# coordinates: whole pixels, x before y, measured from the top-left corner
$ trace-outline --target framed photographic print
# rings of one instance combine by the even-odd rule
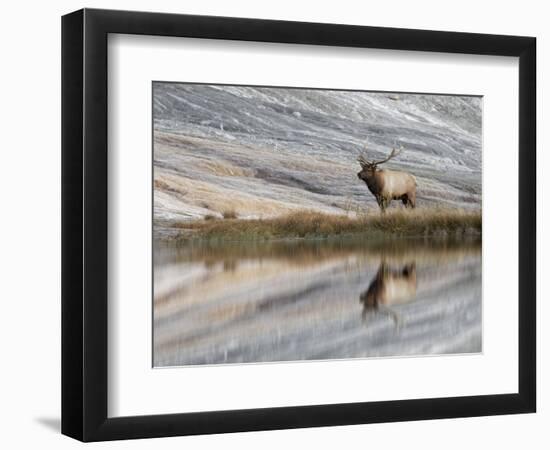
[[[536,167],[536,38],[232,18],[84,9],[63,17],[62,26],[62,242],[62,433],[84,441],[154,437],[535,412],[536,399]]]

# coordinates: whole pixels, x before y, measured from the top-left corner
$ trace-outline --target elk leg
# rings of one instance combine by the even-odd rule
[[[388,315],[392,320],[396,328],[400,328],[403,322],[403,321],[400,315],[391,308],[387,306],[383,305],[380,305],[378,309],[380,313]]]
[[[407,208],[415,208],[415,197],[409,194],[404,194],[402,198],[403,203],[404,203]]]
[[[410,207],[414,209],[416,205],[416,198],[415,194],[411,195],[408,195],[408,203]]]
[[[381,210],[381,212],[385,212],[385,201],[383,197],[379,196],[376,197],[377,201],[377,202]]]
[[[362,310],[362,315],[361,313],[362,321],[362,322],[366,322],[367,321],[368,309],[365,305]]]
[[[385,197],[383,197],[382,199],[383,209],[383,213],[387,209],[391,201],[391,200]]]

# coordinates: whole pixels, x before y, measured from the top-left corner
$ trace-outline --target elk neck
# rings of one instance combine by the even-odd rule
[[[376,195],[380,190],[379,182],[377,174],[378,171],[379,170],[375,168],[367,173],[365,178],[363,178],[363,182],[364,181],[371,192]]]

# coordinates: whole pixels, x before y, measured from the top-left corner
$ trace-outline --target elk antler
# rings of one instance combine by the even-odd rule
[[[384,159],[379,161],[373,162],[373,164],[377,165],[385,163],[391,159],[397,156],[402,152],[404,146],[400,145],[399,149],[393,148],[389,156]]]
[[[366,157],[366,153],[363,150],[358,156],[357,160],[360,164],[362,168],[366,168],[366,166],[372,165],[371,164]],[[367,142],[366,141],[364,145],[366,151],[367,147],[368,148]]]

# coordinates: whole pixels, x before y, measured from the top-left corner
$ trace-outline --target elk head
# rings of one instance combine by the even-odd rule
[[[397,156],[402,152],[404,146],[400,145],[399,149],[393,148],[391,152],[385,159],[377,161],[368,160],[365,151],[360,153],[357,160],[361,166],[362,170],[357,173],[358,178],[369,184],[369,180],[373,177],[376,172],[377,166],[384,163]],[[367,149],[367,144],[365,144],[365,150]]]

